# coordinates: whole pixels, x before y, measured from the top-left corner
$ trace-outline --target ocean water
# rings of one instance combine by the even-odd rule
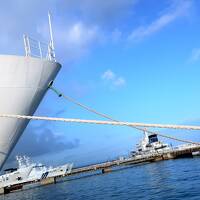
[[[200,158],[191,158],[189,159],[183,159],[164,161],[142,165],[135,166],[121,170],[118,170],[110,173],[77,178],[69,181],[65,181],[55,184],[31,189],[8,194],[0,197],[0,199],[9,200],[23,200],[27,199],[36,200],[60,200],[64,199],[69,200],[79,200],[77,199],[92,200],[96,199],[99,200],[123,200],[129,199],[152,200],[156,199],[171,200],[200,200]]]

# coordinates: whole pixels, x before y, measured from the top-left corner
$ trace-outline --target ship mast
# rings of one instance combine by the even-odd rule
[[[55,59],[55,51],[54,44],[53,33],[52,29],[51,16],[50,12],[48,12],[48,16],[49,26],[50,38],[50,42],[49,46],[50,48],[51,56],[53,59],[54,61]]]

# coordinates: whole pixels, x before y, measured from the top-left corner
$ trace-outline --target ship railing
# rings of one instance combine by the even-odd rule
[[[23,35],[24,42],[25,54],[27,56],[34,57],[42,59],[52,60],[55,61],[55,53],[53,48],[51,42],[48,44],[44,42],[42,42],[31,37],[27,35]]]

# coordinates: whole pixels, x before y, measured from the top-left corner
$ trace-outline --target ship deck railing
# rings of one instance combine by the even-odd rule
[[[53,60],[55,60],[55,54],[53,48],[52,49],[50,42],[49,44],[44,42],[42,42],[29,36],[24,34],[23,37],[24,41],[25,55],[28,57],[34,57],[42,59]]]

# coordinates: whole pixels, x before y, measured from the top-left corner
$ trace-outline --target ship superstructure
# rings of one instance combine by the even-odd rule
[[[150,155],[154,153],[162,153],[168,151],[169,151],[173,148],[171,146],[158,140],[157,134],[151,134],[149,135],[145,130],[144,132],[144,136],[140,143],[136,146],[136,151],[132,151],[131,154],[131,156],[146,155]]]
[[[53,168],[54,167],[48,167],[40,163],[38,164],[31,161],[29,157],[23,156],[17,156],[16,159],[18,164],[18,168],[13,168],[5,170],[5,174],[0,176],[0,188],[2,188],[29,182],[36,182],[40,180],[49,178],[57,176],[63,176],[70,173],[74,164],[67,164]]]
[[[25,56],[0,55],[0,114],[7,114],[33,115],[44,96],[48,88],[49,83],[53,81],[61,67],[61,65],[55,60],[55,56],[51,26],[50,14],[49,16],[50,32],[51,38],[49,44],[46,45],[25,35],[24,34]],[[1,169],[4,163],[28,124],[29,120],[21,119],[1,118],[0,121],[0,169]]]

